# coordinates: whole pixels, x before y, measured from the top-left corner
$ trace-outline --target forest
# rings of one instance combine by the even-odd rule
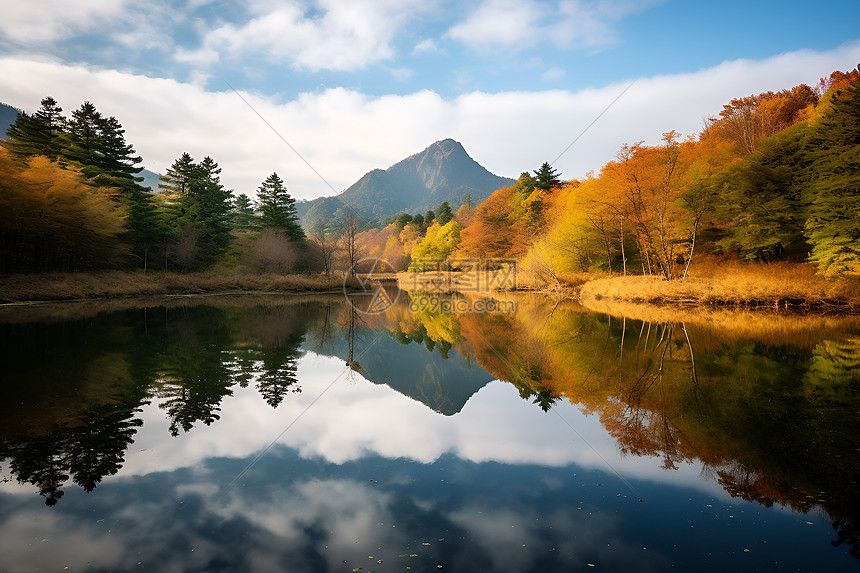
[[[834,72],[813,87],[804,84],[788,89],[733,99],[695,135],[684,138],[674,131],[663,133],[660,144],[651,146],[638,142],[622,144],[615,159],[581,180],[564,181],[548,162],[532,173],[522,173],[515,185],[498,190],[476,207],[464,202],[449,222],[439,218],[427,227],[427,217],[401,215],[379,232],[364,233],[358,237],[367,252],[415,271],[425,270],[419,260],[442,259],[448,268],[458,268],[462,260],[503,258],[520,260],[521,268],[543,283],[563,282],[567,273],[595,272],[654,275],[669,280],[685,278],[700,254],[756,263],[811,261],[823,277],[856,276],[860,271],[860,71]]]
[[[475,205],[467,195],[458,206],[446,202],[423,214],[402,213],[382,220],[368,220],[345,206],[330,220],[302,229],[293,198],[276,172],[262,180],[254,198],[226,189],[220,179],[221,168],[211,156],[198,160],[182,152],[165,173],[156,191],[141,186],[139,158],[117,118],[102,115],[91,102],[85,102],[67,117],[56,100],[47,96],[34,114],[19,113],[0,145],[0,207],[6,215],[0,223],[0,273],[68,272],[103,269],[328,274],[350,270],[363,257],[383,258],[396,270],[417,272],[441,268],[457,271],[490,259],[515,259],[532,280],[543,285],[563,284],[571,274],[648,275],[670,280],[686,278],[702,257],[761,264],[780,262],[813,264],[821,278],[856,277],[860,272],[860,71],[835,72],[815,83],[733,99],[706,121],[700,133],[685,137],[671,130],[663,134],[659,144],[623,143],[612,161],[581,179],[564,180],[549,162]]]

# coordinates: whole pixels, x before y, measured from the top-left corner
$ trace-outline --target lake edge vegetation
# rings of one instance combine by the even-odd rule
[[[140,185],[140,161],[117,119],[101,115],[89,101],[66,118],[54,98],[46,97],[35,114],[20,113],[0,145],[0,206],[9,216],[0,225],[0,300],[130,296],[135,288],[87,288],[85,279],[56,293],[18,278],[36,272],[45,285],[61,282],[45,278],[56,271],[80,275],[127,272],[145,295],[155,291],[270,290],[277,281],[261,277],[293,276],[295,281],[281,281],[283,290],[303,290],[319,276],[318,288],[327,290],[331,277],[364,272],[361,258],[384,259],[392,269],[432,284],[427,273],[452,273],[441,283],[449,290],[466,275],[496,270],[499,260],[516,261],[519,287],[595,301],[602,299],[667,304],[738,305],[856,311],[860,301],[860,69],[834,73],[815,84],[733,99],[693,137],[667,131],[657,146],[636,142],[622,145],[615,159],[582,180],[564,181],[548,162],[474,206],[467,195],[457,209],[447,201],[423,214],[402,214],[371,221],[345,207],[331,219],[302,229],[294,201],[276,172],[264,179],[255,198],[223,188],[218,164],[208,156],[198,162],[185,152],[170,166],[155,192]],[[165,278],[141,281],[140,276],[165,273]]]

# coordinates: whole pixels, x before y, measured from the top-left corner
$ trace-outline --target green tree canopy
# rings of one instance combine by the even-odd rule
[[[814,158],[810,171],[809,193],[811,197],[810,216],[806,223],[806,234],[812,246],[810,258],[819,265],[820,272],[826,276],[836,276],[844,274],[860,274],[860,81],[854,81],[842,90],[836,90],[823,117],[813,131],[809,144],[809,149]]]
[[[443,202],[438,209],[437,220],[440,225],[446,225],[453,217],[453,213],[451,208],[448,202]]]
[[[544,162],[538,170],[534,171],[536,177],[535,188],[544,190],[548,190],[561,184],[561,181],[558,173],[548,162]]]
[[[258,205],[261,213],[260,224],[263,228],[281,228],[290,240],[298,242],[305,239],[305,234],[301,227],[297,213],[294,198],[290,196],[280,177],[276,173],[272,173],[263,182],[258,190]]]
[[[61,154],[62,144],[61,138],[66,128],[66,121],[62,114],[62,109],[52,97],[48,96],[42,100],[40,109],[34,114],[30,115],[23,112],[19,113],[15,121],[7,130],[7,135],[10,141],[10,149],[15,156],[22,157],[37,155],[44,155],[54,160]]]
[[[185,195],[188,190],[189,182],[192,176],[194,161],[192,156],[186,152],[176,159],[161,177],[158,185],[159,191],[180,195]]]

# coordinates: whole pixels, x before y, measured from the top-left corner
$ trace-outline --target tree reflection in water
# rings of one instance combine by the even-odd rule
[[[425,332],[457,332],[463,335],[453,344],[459,353],[472,356],[490,373],[517,386],[521,396],[547,411],[555,400],[565,399],[598,416],[623,453],[660,458],[667,471],[695,461],[732,496],[769,506],[779,504],[804,513],[819,507],[832,517],[839,538],[833,544],[847,543],[856,557],[860,546],[857,525],[860,521],[860,457],[856,441],[860,431],[860,319],[799,317],[729,313],[700,314],[662,313],[660,321],[628,318],[590,312],[574,304],[559,304],[532,296],[522,296],[516,313],[411,314],[393,309],[388,319],[404,333],[420,328]]]
[[[169,417],[169,431],[174,437],[191,430],[198,423],[209,425],[220,419],[221,401],[232,394],[232,387],[254,384],[265,401],[275,409],[289,392],[301,392],[296,373],[305,333],[322,308],[314,303],[280,306],[150,308],[96,316],[70,322],[3,325],[3,343],[12,358],[4,376],[7,391],[21,393],[20,400],[4,400],[0,462],[9,459],[9,468],[20,482],[36,485],[50,507],[64,495],[61,488],[69,479],[89,492],[106,476],[116,474],[122,466],[125,453],[142,421],[136,414],[154,399]],[[66,396],[71,388],[78,390],[71,396]]]
[[[49,506],[57,503],[68,480],[91,492],[102,479],[119,471],[141,421],[137,414],[151,400],[164,410],[174,437],[219,419],[222,401],[237,387],[255,387],[264,401],[275,409],[301,387],[296,367],[306,348],[338,356],[370,379],[379,371],[373,351],[361,355],[355,342],[368,333],[384,333],[402,345],[418,345],[447,363],[455,355],[516,386],[520,396],[547,412],[562,399],[596,415],[625,454],[658,458],[667,471],[694,462],[733,496],[767,506],[778,504],[806,513],[819,508],[832,518],[837,544],[847,544],[853,556],[860,554],[858,477],[860,465],[855,436],[860,435],[860,341],[858,320],[740,314],[634,316],[589,312],[573,303],[558,303],[536,296],[520,296],[515,313],[444,313],[412,312],[407,297],[381,314],[364,314],[337,298],[288,303],[283,300],[136,309],[71,319],[2,324],[2,342],[9,355],[3,386],[9,397],[0,404],[0,457],[19,481],[35,485]],[[408,394],[432,406],[462,404],[469,397],[445,398],[463,389],[439,377]],[[417,363],[409,366],[417,373],[427,370]]]

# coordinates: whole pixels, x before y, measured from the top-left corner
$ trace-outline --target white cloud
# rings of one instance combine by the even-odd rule
[[[339,191],[373,168],[385,168],[441,138],[456,138],[478,162],[497,174],[515,176],[554,159],[630,82],[622,82],[604,87],[573,92],[558,90],[531,92],[470,93],[448,100],[431,91],[376,97],[341,88],[303,94],[285,103],[251,94],[243,94],[250,104]],[[68,113],[86,99],[93,101],[102,112],[117,116],[148,168],[162,171],[185,150],[198,159],[209,154],[222,165],[224,183],[238,192],[253,193],[265,176],[277,170],[295,197],[306,198],[333,193],[237,95],[224,86],[223,91],[210,92],[200,85],[13,56],[0,58],[0,101],[32,111],[46,94],[54,96]],[[860,60],[860,42],[823,52],[803,51],[788,53],[763,60],[736,60],[693,73],[642,78],[555,164],[564,177],[579,177],[611,160],[622,143],[643,140],[655,144],[662,133],[674,129],[687,135],[701,130],[703,117],[715,114],[733,97],[812,82],[836,69],[849,70]]]
[[[144,407],[141,416],[144,422],[126,455],[122,472],[108,481],[196,465],[211,457],[248,458],[277,440],[277,446],[269,455],[284,446],[297,450],[302,457],[340,464],[360,459],[370,453],[391,459],[402,458],[428,464],[449,453],[476,463],[492,461],[507,464],[534,464],[558,468],[572,463],[612,474],[606,460],[625,477],[682,484],[726,497],[718,484],[701,479],[699,465],[682,464],[677,471],[665,472],[658,460],[623,456],[596,416],[586,416],[570,403],[559,403],[553,408],[578,431],[575,435],[556,415],[549,416],[519,396],[515,387],[505,382],[493,382],[479,391],[456,416],[445,417],[383,385],[373,384],[356,375],[352,381],[341,375],[344,367],[340,359],[308,354],[298,365],[303,392],[289,396],[276,410],[268,406],[253,387],[238,389],[222,403],[221,420],[210,426],[198,425],[178,441],[170,436],[165,412],[155,404]],[[0,485],[0,490],[32,495],[32,486]],[[506,422],[513,418],[519,421],[515,427]]]
[[[546,81],[555,81],[560,79],[565,76],[565,70],[557,66],[552,66],[544,72],[541,76],[542,79]]]
[[[464,21],[455,25],[448,31],[447,36],[478,49],[491,49],[497,47],[514,47],[523,48],[535,45],[540,39],[540,21],[549,14],[547,6],[534,0],[525,2],[518,0],[486,0],[468,15]]]
[[[420,6],[406,4],[392,0],[358,0],[350,2],[341,2],[337,0],[318,0],[311,5],[297,1],[277,3],[259,3],[254,6],[258,12],[250,21],[242,25],[225,24],[206,33],[201,48],[193,51],[179,50],[175,57],[179,62],[210,63],[219,59],[259,54],[271,61],[287,63],[295,69],[313,71],[325,70],[348,71],[360,69],[377,62],[392,59],[394,55],[393,40],[406,21],[421,12]]]
[[[41,0],[37,2],[16,1],[4,3],[0,20],[0,38],[5,38],[19,44],[34,46],[72,36],[79,33],[102,28],[105,22],[123,13],[126,7],[126,0],[118,0],[107,2],[100,0],[77,0],[73,3],[66,0]]]
[[[422,40],[416,44],[413,50],[413,54],[428,53],[435,53],[439,51],[439,49],[435,41],[431,38],[427,38]]]
[[[521,50],[547,41],[558,48],[598,48],[616,43],[618,38],[613,26],[620,20],[634,13],[644,10],[661,0],[633,2],[620,0],[614,1],[562,0],[558,2],[549,2],[509,0],[485,0],[463,20],[448,31],[447,36],[479,50],[502,48]]]

